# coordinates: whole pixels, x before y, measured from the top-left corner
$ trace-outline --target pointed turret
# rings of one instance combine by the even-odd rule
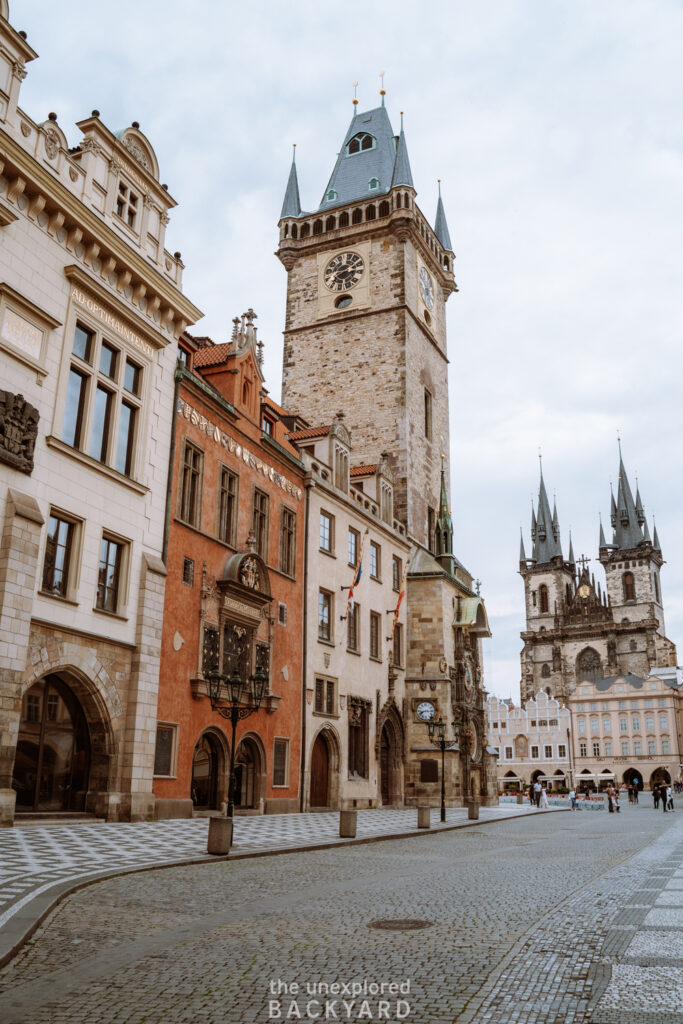
[[[651,543],[651,537],[649,532],[649,528],[647,522],[645,518],[643,518],[643,540],[648,543]]]
[[[322,198],[320,209],[325,210],[331,207],[387,193],[390,189],[397,155],[396,140],[386,108],[383,105],[368,111],[355,114],[347,130],[332,173]]]
[[[519,558],[520,568],[522,569],[526,568],[526,564],[527,562],[524,545],[522,530],[520,526],[520,554]]]
[[[556,508],[553,516],[551,514],[541,466],[538,506],[538,511],[536,515],[536,526],[532,557],[537,564],[549,563],[556,556],[562,557],[559,524]]]
[[[605,537],[603,525],[601,519],[600,521],[599,547],[600,549],[607,548],[606,538]]]
[[[637,486],[636,501],[635,505],[636,509],[636,513],[638,522],[642,527],[645,523],[645,516],[643,506],[640,495],[638,484]]]
[[[616,524],[613,517],[615,546],[620,550],[636,548],[643,540],[643,536],[638,515],[621,454],[621,448],[619,445],[619,477],[616,507]]]
[[[568,558],[568,562],[570,566],[575,566],[575,558],[573,548],[573,543],[570,531],[570,538]]]
[[[391,182],[391,188],[399,186],[406,186],[414,189],[412,176],[403,126],[403,112],[401,112],[401,128],[397,143],[396,152]]]
[[[654,525],[653,546],[654,550],[661,552],[661,547],[658,535],[656,524]]]
[[[453,530],[452,519],[448,507],[448,502],[445,478],[444,457],[442,455],[440,501],[435,530],[435,556],[437,560],[452,576],[454,572],[453,551]]]
[[[295,160],[296,150],[296,145],[294,145],[292,163],[282,208],[280,219],[288,217],[298,217],[301,212],[301,208],[299,192],[297,172]]]
[[[445,249],[453,253],[452,246],[441,195],[441,185],[439,180],[439,190],[436,217],[434,227],[435,234]]]

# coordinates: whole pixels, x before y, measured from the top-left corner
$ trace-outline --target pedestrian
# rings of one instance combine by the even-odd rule
[[[537,808],[540,806],[541,794],[541,784],[538,780],[534,785],[535,803]]]
[[[614,812],[613,799],[614,795],[614,791],[611,784],[607,788],[606,793],[608,805],[608,810],[611,814]]]
[[[629,784],[627,788],[627,789],[628,800],[631,805],[633,802],[633,787]]]
[[[669,785],[666,789],[666,802],[667,810],[673,811],[674,809],[673,798],[673,794],[672,790]]]
[[[541,792],[539,802],[539,807],[542,809],[548,809],[549,805],[546,787],[542,785]]]
[[[662,806],[663,813],[667,813],[667,793],[665,785],[661,785],[659,789],[659,798],[661,802]]]
[[[633,800],[634,804],[638,805],[639,790],[639,786],[636,781],[633,786]]]
[[[576,809],[577,800],[576,796],[576,792],[573,787],[569,792],[569,798],[571,802],[571,807],[572,811]]]
[[[620,813],[619,796],[619,790],[617,787],[614,791],[613,799],[614,803],[614,809],[616,813]]]
[[[659,791],[659,785],[655,784],[652,791],[653,795],[653,805],[655,810],[657,810],[659,805],[659,800],[660,796]]]

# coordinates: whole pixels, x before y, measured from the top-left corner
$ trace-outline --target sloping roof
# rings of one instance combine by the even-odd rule
[[[395,136],[385,107],[381,106],[361,113],[353,117],[343,141],[333,172],[325,189],[319,209],[323,210],[359,199],[363,199],[388,192],[391,186],[396,154]],[[367,133],[375,139],[374,147],[348,156],[346,148],[351,139],[359,133]],[[380,188],[369,191],[369,181],[377,177]],[[328,202],[326,197],[330,189],[337,193],[336,197]]]
[[[449,233],[439,185],[439,193],[435,223],[434,228],[435,233],[445,250],[453,252],[453,249]]]
[[[193,360],[193,364],[195,368],[207,367],[217,365],[225,362],[233,347],[231,343],[223,343],[215,345],[207,345],[200,348],[194,355]]]
[[[392,174],[391,187],[402,186],[414,187],[408,154],[404,131],[402,127],[400,133],[396,150],[396,155]]]
[[[376,464],[369,464],[365,465],[361,465],[350,468],[350,477],[356,477],[373,475],[376,471],[377,467]]]
[[[605,677],[594,684],[597,690],[602,691],[608,690],[617,680],[625,682],[636,689],[641,689],[643,685],[643,679],[635,674],[627,673],[627,674]]]
[[[463,626],[470,629],[477,636],[490,637],[491,633],[484,603],[481,597],[459,599],[459,615],[456,603],[456,611],[453,624],[457,626]]]
[[[409,571],[409,575],[440,575],[445,576],[449,579],[454,579],[443,567],[430,552],[418,546],[410,563]],[[469,576],[469,572],[455,556],[453,556],[454,565],[461,569]],[[459,579],[457,585],[467,588]]]
[[[323,437],[329,435],[329,426],[322,426],[314,428],[306,428],[288,433],[287,436],[290,441],[297,441],[308,440]]]
[[[301,212],[297,173],[294,156],[293,158],[281,212],[280,219],[287,217],[298,217]]]

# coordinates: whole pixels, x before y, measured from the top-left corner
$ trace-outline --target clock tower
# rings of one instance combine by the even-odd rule
[[[456,287],[453,271],[454,256],[440,194],[433,228],[417,204],[403,126],[395,136],[381,93],[381,106],[362,113],[355,111],[318,208],[309,213],[301,209],[296,164],[292,164],[279,224],[278,256],[288,273],[282,399],[284,407],[303,416],[313,425],[330,423],[342,403],[358,461],[374,464],[385,451],[395,476],[394,515],[406,524],[411,539],[433,550],[442,452],[449,467],[449,426],[445,303]]]

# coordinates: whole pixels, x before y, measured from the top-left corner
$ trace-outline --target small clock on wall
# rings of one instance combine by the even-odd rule
[[[427,722],[432,720],[435,715],[435,707],[433,703],[429,701],[423,701],[418,704],[416,711],[417,717],[421,720]]]
[[[585,583],[578,587],[578,592],[579,596],[585,599],[590,596],[591,591],[591,587]]]
[[[421,267],[419,273],[419,286],[420,294],[425,305],[430,312],[434,308],[434,285],[431,277],[425,267]]]
[[[332,258],[327,265],[324,272],[324,282],[327,288],[334,292],[346,291],[356,286],[362,278],[365,268],[364,260],[359,253],[352,251],[339,253]]]

